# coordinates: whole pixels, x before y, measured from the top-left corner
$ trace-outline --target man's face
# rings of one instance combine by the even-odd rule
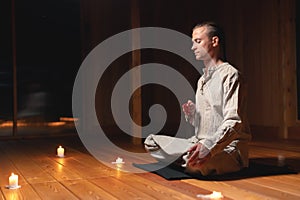
[[[194,52],[195,56],[197,60],[206,60],[210,59],[210,53],[212,50],[213,49],[212,42],[211,38],[208,37],[206,33],[207,32],[207,28],[205,26],[203,27],[199,27],[195,29],[194,30],[192,34],[192,43],[193,41],[192,49]]]

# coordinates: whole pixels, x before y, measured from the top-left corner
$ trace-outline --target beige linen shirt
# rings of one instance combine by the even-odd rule
[[[201,77],[198,82],[198,86],[196,94],[196,108],[193,117],[189,120],[195,127],[195,136],[189,139],[195,143],[199,142],[209,149],[212,155],[213,156],[224,150],[229,153],[232,151],[237,150],[241,157],[242,165],[247,166],[248,164],[248,148],[247,143],[251,138],[246,116],[245,91],[243,83],[238,70],[226,62],[218,66],[209,68]]]
[[[170,158],[174,160],[183,155],[196,143],[202,143],[210,152],[212,156],[209,161],[199,168],[202,174],[205,175],[212,173],[222,174],[223,173],[235,171],[248,166],[248,142],[251,138],[250,132],[246,117],[245,89],[239,71],[228,63],[224,63],[208,69],[201,77],[198,82],[198,87],[196,93],[195,111],[188,120],[195,128],[195,135],[187,139],[177,138],[161,135],[149,135],[145,141],[145,148],[153,154],[160,161],[168,160]],[[155,153],[159,153],[158,157]]]

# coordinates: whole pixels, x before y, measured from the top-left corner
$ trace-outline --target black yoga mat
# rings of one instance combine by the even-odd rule
[[[138,168],[154,173],[168,180],[192,179],[211,180],[235,180],[254,177],[267,176],[273,175],[292,174],[297,174],[297,171],[293,170],[289,165],[282,166],[278,166],[274,164],[267,164],[263,163],[258,160],[252,159],[249,163],[249,167],[241,170],[242,171],[237,172],[220,175],[203,176],[198,174],[191,174],[185,173],[183,168],[179,167],[175,167],[171,165],[159,169],[158,170],[159,166],[165,166],[160,163],[142,164],[138,164],[134,163],[133,165]]]

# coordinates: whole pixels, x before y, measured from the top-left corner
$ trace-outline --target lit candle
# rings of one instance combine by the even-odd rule
[[[64,148],[61,147],[63,146],[59,146],[57,149],[57,156],[60,157],[64,157]]]
[[[117,170],[120,170],[125,162],[124,162],[122,158],[118,157],[115,162],[112,162],[112,164],[116,164]]]
[[[118,157],[116,160],[116,163],[119,164],[123,164],[124,163],[122,158]]]
[[[214,192],[210,195],[211,199],[222,199],[223,197],[222,193],[220,192],[212,191]]]
[[[198,194],[197,197],[203,199],[215,200],[219,200],[223,199],[224,196],[223,196],[221,192],[218,192],[214,191],[210,194]]]
[[[9,178],[9,187],[14,188],[18,187],[18,175],[15,175],[13,172]]]
[[[122,168],[123,163],[124,163],[122,158],[118,157],[116,160],[117,168],[117,170],[121,170],[119,169]]]

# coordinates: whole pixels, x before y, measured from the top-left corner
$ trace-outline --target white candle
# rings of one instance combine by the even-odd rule
[[[57,156],[60,157],[64,157],[64,148],[61,147],[63,146],[59,146],[57,149]]]
[[[9,186],[13,188],[16,187],[18,187],[18,175],[15,175],[13,172],[9,178]]]
[[[223,197],[222,193],[220,192],[212,191],[214,192],[210,195],[211,199],[222,199]]]
[[[122,158],[118,157],[115,162],[112,162],[112,164],[116,164],[117,170],[120,170],[125,162],[124,162]]]
[[[202,199],[215,200],[219,200],[223,199],[223,196],[221,192],[218,192],[214,191],[210,194],[198,194],[197,197]]]
[[[119,164],[123,163],[123,159],[119,157],[116,159],[116,163]]]

